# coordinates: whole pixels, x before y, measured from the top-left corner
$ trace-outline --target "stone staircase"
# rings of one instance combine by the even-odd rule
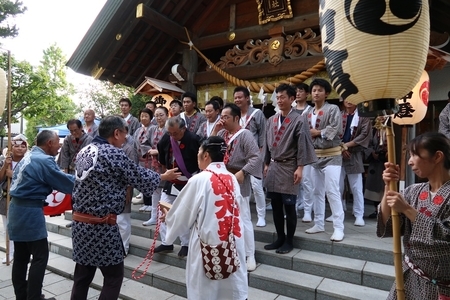
[[[249,274],[249,299],[267,300],[272,299],[284,300],[291,299],[385,299],[394,280],[394,269],[392,265],[392,240],[378,239],[375,235],[375,220],[366,220],[366,227],[356,227],[352,225],[353,219],[350,215],[346,224],[344,242],[334,243],[329,240],[332,232],[331,224],[326,225],[326,232],[312,235],[303,232],[312,225],[299,222],[294,243],[295,250],[286,255],[280,255],[263,249],[264,244],[272,242],[276,236],[274,227],[270,220],[271,211],[267,215],[268,225],[263,228],[255,227],[257,269]],[[143,278],[138,281],[131,279],[131,273],[143,261],[153,241],[155,226],[143,227],[141,222],[148,219],[148,213],[141,213],[137,211],[138,206],[133,206],[132,219],[132,233],[129,254],[125,260],[125,277],[121,292],[121,299],[182,299],[186,297],[185,274],[185,260],[176,256],[180,246],[176,245],[173,253],[155,254],[151,265]],[[47,218],[47,225],[51,255],[47,269],[55,273],[71,278],[73,276],[74,264],[72,260],[71,230],[64,226],[70,222],[71,214],[67,213],[64,217]],[[99,289],[102,284],[102,276],[98,271],[92,286]]]

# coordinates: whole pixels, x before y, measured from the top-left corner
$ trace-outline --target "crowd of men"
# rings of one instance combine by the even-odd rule
[[[283,84],[276,88],[276,114],[267,119],[261,110],[252,107],[250,92],[246,87],[239,86],[234,89],[232,102],[224,104],[223,100],[216,96],[206,103],[204,114],[198,109],[196,93],[185,92],[180,100],[172,100],[169,110],[149,101],[136,118],[130,114],[132,103],[127,97],[119,100],[121,116],[105,117],[98,127],[95,123],[95,113],[91,109],[84,111],[84,122],[74,119],[67,122],[70,134],[64,139],[57,162],[62,173],[52,173],[44,184],[43,194],[56,187],[68,193],[73,193],[73,257],[76,263],[72,299],[84,299],[97,267],[101,269],[105,278],[104,295],[108,297],[118,294],[123,276],[123,259],[128,253],[131,230],[131,200],[134,188],[141,192],[144,204],[141,211],[151,213],[149,221],[142,223],[146,226],[157,224],[159,199],[172,204],[191,177],[200,171],[197,161],[197,154],[202,140],[212,135],[221,136],[227,144],[224,162],[228,170],[236,176],[246,206],[240,208],[243,225],[247,271],[256,269],[254,231],[250,209],[251,194],[256,204],[256,227],[266,227],[266,198],[270,199],[270,205],[277,235],[276,240],[263,248],[285,254],[292,250],[297,221],[303,211],[302,223],[314,222],[312,227],[305,231],[309,234],[324,232],[324,221],[332,221],[334,230],[329,240],[336,242],[344,240],[344,213],[346,206],[344,192],[349,191],[353,196],[354,226],[364,226],[363,159],[375,153],[368,148],[373,138],[372,120],[358,115],[356,107],[344,99],[342,109],[326,101],[332,89],[328,81],[316,78],[309,85],[301,84],[295,87]],[[55,134],[44,131],[38,135],[36,157],[42,161],[42,154],[55,155]],[[11,207],[30,204],[21,193],[22,171],[32,163],[28,160],[14,174]],[[21,253],[21,263],[32,253],[33,258],[43,256],[33,293],[38,293],[42,270],[47,258],[40,252]],[[165,243],[166,229],[163,223],[160,228],[161,243],[154,252],[174,251],[173,245]],[[179,237],[181,242],[180,257],[189,255],[188,249],[190,229]],[[23,288],[23,274],[26,270],[22,265],[13,279]],[[329,203],[333,215],[325,220],[325,198]],[[55,179],[69,183],[70,188],[55,185]],[[42,233],[38,242],[46,244],[46,234]],[[39,168],[33,168],[34,173],[45,167],[39,162]],[[21,238],[20,234],[12,232],[11,238]],[[306,103],[310,94],[312,105]]]

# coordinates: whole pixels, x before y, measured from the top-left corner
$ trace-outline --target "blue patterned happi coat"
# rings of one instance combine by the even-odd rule
[[[100,217],[110,214],[121,214],[125,206],[126,187],[130,185],[142,192],[146,196],[151,196],[154,190],[158,187],[160,180],[160,175],[150,170],[139,166],[127,157],[122,150],[111,145],[98,136],[92,143],[81,150],[77,157],[76,180],[73,195],[73,211],[89,214]],[[118,226],[106,224],[90,224],[74,221],[72,227],[73,260],[82,265],[97,267],[115,265],[123,261],[124,253],[123,246]]]

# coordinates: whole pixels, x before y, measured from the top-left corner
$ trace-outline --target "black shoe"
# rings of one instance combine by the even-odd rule
[[[71,228],[72,227],[72,223],[69,223],[64,226],[67,228]]]
[[[179,252],[178,251],[178,256],[181,257],[186,257],[188,254],[188,246],[182,246]]]
[[[154,253],[158,253],[165,252],[173,251],[174,248],[173,245],[164,245],[163,244],[159,245],[159,246],[155,248]]]
[[[45,298],[45,295],[43,294],[42,293],[40,299],[43,300],[55,300],[57,299],[53,297],[49,298]]]
[[[368,216],[369,219],[373,219],[377,218],[377,214],[378,214],[376,210],[375,212],[374,212]]]
[[[284,239],[282,240],[278,240],[273,243],[266,245],[264,247],[265,250],[274,250],[280,248],[284,243]]]
[[[286,254],[292,251],[293,250],[293,246],[290,244],[286,242],[281,246],[281,247],[276,250],[276,253],[282,254]]]

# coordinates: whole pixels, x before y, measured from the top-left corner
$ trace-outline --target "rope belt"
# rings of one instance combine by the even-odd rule
[[[109,214],[104,217],[98,217],[88,214],[86,214],[78,212],[73,212],[72,220],[76,221],[91,224],[104,224],[115,225],[116,223],[117,215],[113,214]]]
[[[409,266],[410,269],[420,277],[430,282],[435,285],[448,288],[450,287],[450,280],[442,281],[435,279],[434,279],[429,276],[422,270],[411,261],[407,255],[405,255],[404,258],[405,263]]]
[[[336,146],[336,147],[325,149],[315,149],[316,156],[318,157],[322,157],[337,156],[342,154],[342,147],[340,146]]]

